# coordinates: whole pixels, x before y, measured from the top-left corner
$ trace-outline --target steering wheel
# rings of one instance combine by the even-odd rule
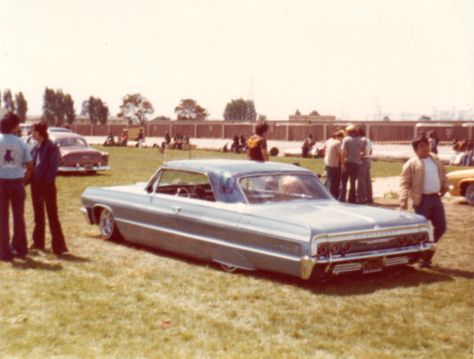
[[[176,192],[175,196],[182,197],[190,198],[190,193],[189,189],[188,189],[184,187],[179,187]]]

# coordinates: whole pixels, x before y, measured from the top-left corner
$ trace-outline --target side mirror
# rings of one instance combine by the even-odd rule
[[[145,189],[147,193],[152,193],[153,191],[153,189],[151,185],[147,185],[147,187]]]

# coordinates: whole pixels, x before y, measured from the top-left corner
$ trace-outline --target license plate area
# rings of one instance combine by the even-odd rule
[[[379,272],[383,270],[384,266],[384,262],[383,258],[378,258],[374,259],[366,260],[362,265],[362,271],[364,274],[371,273]]]

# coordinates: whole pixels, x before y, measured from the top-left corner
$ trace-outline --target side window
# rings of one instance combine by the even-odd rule
[[[160,178],[156,189],[156,193],[166,194],[171,195],[204,200],[211,201],[215,201],[213,190],[208,178],[206,175],[199,173],[175,170],[164,170]]]

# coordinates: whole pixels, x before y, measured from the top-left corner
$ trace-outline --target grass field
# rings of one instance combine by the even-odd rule
[[[0,263],[0,358],[171,358],[177,357],[228,358],[473,358],[474,277],[474,216],[472,207],[454,202],[446,203],[449,230],[442,240],[431,270],[403,267],[365,276],[359,274],[341,275],[324,284],[263,272],[227,274],[213,265],[194,261],[147,249],[101,241],[97,228],[87,225],[79,212],[81,192],[88,186],[99,186],[146,181],[163,160],[157,150],[112,148],[110,152],[113,171],[95,176],[62,176],[58,178],[60,215],[71,254],[69,259],[58,259],[50,253],[42,253],[9,263]],[[399,175],[401,163],[375,162],[373,170],[374,177]],[[297,162],[318,172],[322,171],[321,160],[279,159],[288,162]],[[33,227],[31,206],[28,199],[26,218],[29,235]],[[187,158],[189,153],[169,151],[166,159]],[[194,151],[192,157],[216,157],[217,153]]]

